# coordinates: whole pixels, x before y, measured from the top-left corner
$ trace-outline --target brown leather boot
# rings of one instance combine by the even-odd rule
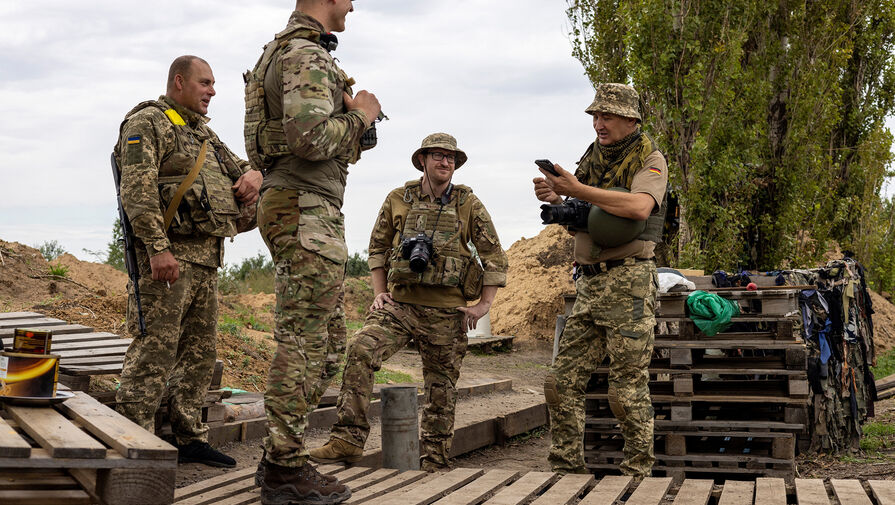
[[[264,456],[262,458],[258,465],[254,478],[256,487],[261,487],[262,485],[265,469],[269,464]],[[328,482],[337,482],[338,478],[332,475],[322,474],[318,474]]]
[[[324,446],[314,449],[309,450],[310,457],[314,462],[322,464],[328,464],[340,462],[353,463],[360,461],[363,455],[363,449],[337,438],[331,438]]]
[[[297,468],[280,466],[266,461],[263,467],[263,476],[261,484],[261,505],[294,505],[298,504],[331,505],[341,503],[351,497],[351,490],[337,481],[332,482],[322,476],[314,467],[307,463]]]

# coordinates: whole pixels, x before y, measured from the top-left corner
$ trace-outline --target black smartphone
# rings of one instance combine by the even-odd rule
[[[558,177],[559,173],[554,169],[554,164],[550,160],[546,159],[539,159],[535,160],[535,164],[540,168],[546,171],[552,175]]]

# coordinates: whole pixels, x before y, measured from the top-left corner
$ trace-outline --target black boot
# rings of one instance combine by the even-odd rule
[[[178,463],[199,463],[215,467],[234,468],[237,462],[232,458],[212,448],[208,443],[194,440],[185,445],[177,445],[178,451]]]

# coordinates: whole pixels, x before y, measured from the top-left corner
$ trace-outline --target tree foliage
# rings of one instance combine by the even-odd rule
[[[784,0],[769,3],[759,0],[566,0],[574,54],[592,82],[616,81],[633,84],[641,94],[645,128],[656,136],[669,162],[671,183],[680,196],[682,225],[677,248],[679,265],[708,269],[771,268],[806,265],[819,259],[830,241],[837,241],[875,271],[891,257],[892,215],[892,203],[881,197],[882,183],[890,175],[892,136],[883,123],[895,107],[895,4],[892,0],[832,1]]]
[[[36,247],[44,258],[48,261],[52,261],[67,252],[61,244],[56,240],[49,240],[51,241],[46,241],[36,246]]]

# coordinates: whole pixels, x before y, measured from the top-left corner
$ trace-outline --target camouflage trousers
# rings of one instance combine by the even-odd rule
[[[276,300],[274,336],[277,342],[277,349],[271,363],[265,395],[265,409],[268,420],[269,434],[264,441],[268,461],[282,466],[299,467],[309,459],[303,439],[308,422],[308,414],[314,410],[333,377],[338,373],[341,355],[345,348],[346,333],[344,313],[341,308],[343,297],[342,287],[347,256],[344,240],[343,218],[339,210],[306,192],[273,188],[265,191],[259,204],[258,217],[259,230],[272,255],[276,269],[275,287]]]
[[[544,390],[550,416],[552,443],[548,459],[554,471],[566,473],[586,473],[583,451],[583,438],[585,418],[585,390],[592,373],[608,354],[609,360],[608,397],[611,410],[619,422],[624,440],[624,458],[619,467],[625,475],[648,476],[655,461],[653,446],[653,410],[648,388],[649,376],[648,370],[654,342],[655,304],[658,281],[654,262],[635,262],[630,258],[625,264],[594,276],[582,276],[576,281],[577,298],[560,339],[558,353],[545,382]]]
[[[426,394],[426,401],[421,422],[424,458],[436,466],[447,466],[452,441],[457,395],[456,385],[467,346],[467,338],[461,327],[462,319],[458,310],[451,308],[437,308],[405,303],[398,303],[373,312],[366,319],[363,327],[349,343],[347,361],[338,402],[338,419],[331,432],[331,436],[362,448],[371,430],[366,415],[373,389],[374,372],[380,369],[383,362],[413,340],[421,356]]]
[[[133,339],[125,355],[119,389],[116,394],[117,411],[149,431],[155,432],[155,415],[167,390],[168,418],[178,445],[195,441],[206,441],[208,428],[201,420],[201,408],[211,381],[216,357],[217,289],[217,269],[179,260],[179,279],[169,287],[165,281],[152,281],[148,259],[141,255],[139,288],[147,335],[141,337],[137,321],[137,313],[132,288],[128,303],[127,318],[129,332]]]

